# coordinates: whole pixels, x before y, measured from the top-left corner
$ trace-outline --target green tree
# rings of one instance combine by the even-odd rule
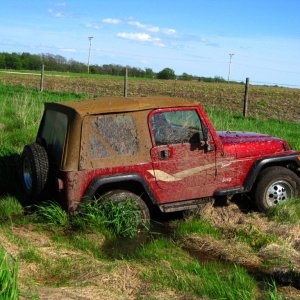
[[[164,68],[164,69],[160,71],[157,75],[157,78],[160,79],[174,79],[176,78],[175,71],[169,68]]]
[[[184,72],[180,77],[181,80],[190,81],[193,79],[193,76],[188,74]]]
[[[145,68],[145,77],[148,78],[153,78],[155,74],[154,73],[152,69],[150,68]]]

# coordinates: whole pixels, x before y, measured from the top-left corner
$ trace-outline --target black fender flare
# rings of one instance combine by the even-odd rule
[[[296,153],[298,154],[291,154],[282,156],[270,157],[263,158],[256,161],[251,168],[245,180],[243,185],[244,189],[244,191],[249,192],[252,188],[258,176],[263,168],[269,165],[273,166],[292,163],[296,166],[296,170],[300,168],[300,153]]]
[[[113,184],[129,182],[134,182],[140,184],[149,198],[152,203],[153,204],[157,206],[158,202],[154,194],[149,186],[145,180],[141,175],[134,173],[130,173],[128,174],[118,174],[114,175],[104,176],[95,177],[91,182],[86,190],[82,199],[92,199],[98,190],[103,186],[109,184]]]

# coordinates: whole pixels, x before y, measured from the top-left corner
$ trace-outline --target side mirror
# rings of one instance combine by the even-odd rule
[[[208,126],[204,126],[202,131],[203,133],[203,140],[201,142],[202,146],[206,148],[204,149],[207,151],[213,151],[215,150],[214,146],[210,144],[209,139],[209,131]]]

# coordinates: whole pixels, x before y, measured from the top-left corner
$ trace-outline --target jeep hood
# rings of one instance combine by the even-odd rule
[[[281,139],[273,137],[269,135],[257,133],[249,132],[241,132],[217,131],[218,134],[223,144],[225,152],[235,153],[237,158],[241,158],[251,156],[263,156],[286,151],[291,150],[287,142]]]

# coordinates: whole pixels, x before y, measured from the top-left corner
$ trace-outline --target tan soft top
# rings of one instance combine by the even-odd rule
[[[96,98],[91,100],[56,103],[45,103],[45,107],[49,109],[53,109],[59,111],[72,111],[82,116],[88,115],[92,115],[102,113],[115,113],[122,112],[137,111],[160,108],[175,107],[190,106],[194,106],[200,104],[194,100],[187,100],[173,97],[161,96],[152,96],[150,97],[106,97]]]

